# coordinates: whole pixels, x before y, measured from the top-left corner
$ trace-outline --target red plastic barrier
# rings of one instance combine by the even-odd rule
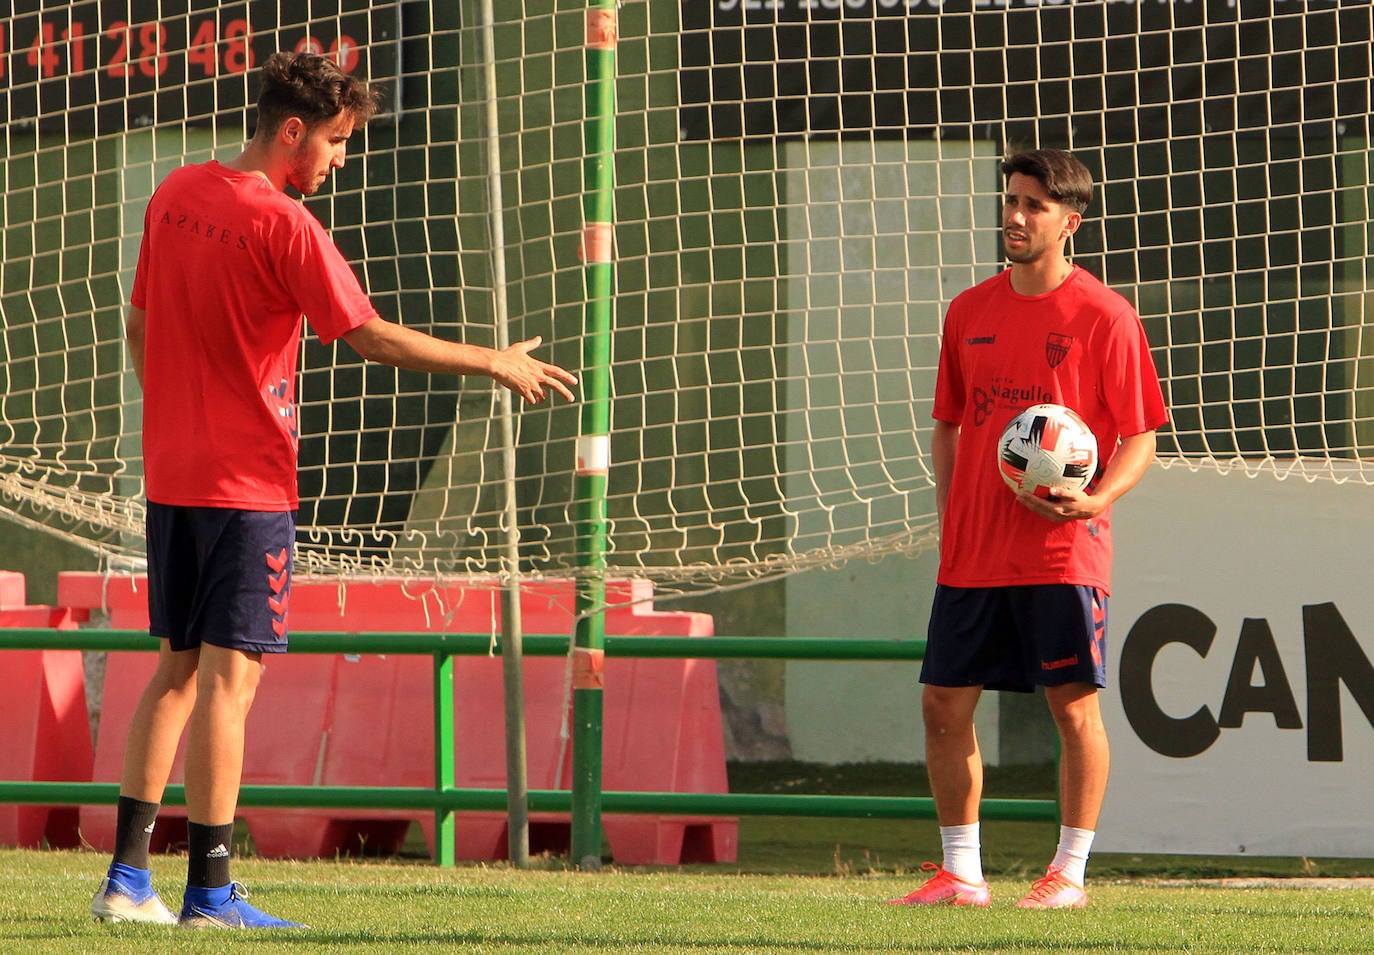
[[[107,654],[91,778],[99,782],[119,782],[121,774],[123,754],[129,723],[145,685],[156,668],[156,657],[148,652],[114,651]],[[58,574],[57,605],[89,615],[91,611],[107,612],[111,628],[137,630],[148,628],[146,582],[140,577],[107,577],[97,573],[67,572]],[[81,840],[95,849],[110,852],[114,847],[115,813],[114,805],[89,805],[79,808]],[[150,844],[154,853],[184,848],[186,841],[186,816],[184,807],[168,806],[162,809]],[[173,783],[183,782],[184,744],[177,752],[171,778]]]
[[[433,781],[432,661],[418,657],[289,655],[269,659],[249,723],[244,783],[432,787]],[[608,790],[727,792],[715,664],[713,660],[607,660],[602,781]],[[498,632],[500,627],[499,593],[470,581],[320,580],[297,577],[292,588],[291,626],[295,630]],[[418,822],[433,848],[433,813],[379,810],[291,810],[245,807],[240,810],[260,853],[267,856],[326,856],[356,848],[392,853],[400,848],[411,822]],[[504,788],[506,780],[502,665],[498,658],[455,657],[456,782],[459,787]],[[626,865],[732,861],[736,858],[738,821],[729,818],[607,814],[603,822],[614,859]],[[569,707],[565,659],[527,658],[524,668],[529,786],[534,789],[568,788],[572,746],[561,737]],[[64,574],[58,579],[60,604],[107,609],[116,628],[146,627],[146,599],[138,580]],[[614,582],[609,586],[617,601],[633,596],[644,601],[608,612],[606,627],[609,634],[711,635],[709,614],[653,612],[646,582]],[[557,582],[522,589],[522,619],[527,633],[569,633],[573,624],[571,583]],[[498,859],[507,854],[507,821],[503,813],[461,813],[455,818],[459,859]],[[99,734],[94,778],[117,778],[124,730],[144,680],[121,680],[105,690],[106,713],[124,714],[118,732]],[[569,839],[567,814],[534,814],[531,819],[531,851],[566,851]],[[112,844],[113,811],[107,807],[87,807],[81,817],[87,840],[102,846],[107,813]]]
[[[243,783],[302,785],[314,780],[332,701],[332,674],[338,659],[330,655],[284,655],[268,656],[246,730],[249,745],[243,769]],[[155,669],[156,657],[144,652],[122,651],[108,653],[100,721],[91,776],[97,781],[118,782],[129,724],[144,688]],[[112,629],[147,629],[146,582],[140,577],[103,577],[97,574],[60,573],[57,600],[65,605],[105,611]],[[81,836],[95,849],[113,851],[116,810],[111,805],[93,805],[80,808]],[[153,852],[178,848],[185,843],[186,809],[178,805],[162,809],[152,840]],[[184,782],[184,740],[175,757],[170,782]]]
[[[83,782],[92,780],[92,751],[81,652],[68,650],[7,652],[0,670],[0,726],[4,726],[5,742],[0,748],[0,778],[16,780]],[[77,808],[24,805],[0,805],[0,845],[31,846],[75,847],[79,845]],[[72,612],[26,604],[24,575],[0,570],[0,627],[73,629],[77,625]]]
[[[99,724],[97,731],[91,779],[98,782],[119,782],[125,742],[130,721],[143,689],[156,668],[156,657],[150,653],[119,651],[107,653]],[[80,826],[82,841],[98,851],[113,851],[116,813],[114,805],[85,805],[80,808]],[[184,849],[186,844],[186,814],[183,806],[166,806],[160,812],[150,845],[153,852],[162,852]],[[184,742],[177,752],[170,782],[183,782]],[[137,629],[138,625],[125,621],[113,625],[121,629]]]

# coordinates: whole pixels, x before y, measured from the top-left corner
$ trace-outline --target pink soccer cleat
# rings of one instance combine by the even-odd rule
[[[1045,876],[1035,882],[1030,892],[1015,904],[1016,908],[1029,909],[1081,908],[1087,905],[1088,899],[1085,889],[1064,877],[1060,868],[1050,867]]]
[[[927,862],[922,865],[923,871],[932,871],[936,873],[917,889],[903,898],[888,900],[888,904],[899,905],[949,905],[986,907],[990,905],[990,888],[985,880],[979,883],[966,882],[936,864]]]

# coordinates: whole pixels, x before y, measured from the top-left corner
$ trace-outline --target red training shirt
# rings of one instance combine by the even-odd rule
[[[314,215],[260,176],[238,172],[212,160],[173,171],[156,190],[148,205],[131,303],[147,313],[143,386],[143,447],[147,500],[168,505],[288,511],[298,506],[297,473],[298,424],[295,405],[295,375],[304,313],[318,337],[327,344],[377,315],[352,270]]]
[[[996,458],[997,441],[1010,419],[1030,405],[1055,402],[1079,412],[1094,433],[1099,447],[1099,467],[1106,468],[1121,438],[1157,429],[1167,422],[1167,411],[1143,327],[1131,303],[1077,266],[1063,284],[1047,294],[1026,297],[1012,290],[1009,269],[961,293],[950,305],[943,330],[933,418],[961,427],[941,535],[940,583],[964,588],[1063,583],[1096,587],[1108,593],[1111,561],[1110,508],[1092,521],[1051,522],[1020,504],[999,473]]]

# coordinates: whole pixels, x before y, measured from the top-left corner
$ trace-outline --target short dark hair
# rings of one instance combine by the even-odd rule
[[[345,72],[332,60],[320,54],[276,52],[266,60],[260,71],[262,85],[257,105],[259,131],[273,133],[290,117],[299,117],[310,129],[347,111],[352,115],[357,125],[362,126],[379,110],[380,92],[362,79]]]
[[[1007,154],[1002,163],[1002,172],[1007,179],[1014,173],[1020,173],[1034,178],[1039,181],[1051,198],[1081,214],[1087,207],[1092,198],[1093,182],[1091,174],[1081,161],[1066,151],[1055,149],[1034,149]]]

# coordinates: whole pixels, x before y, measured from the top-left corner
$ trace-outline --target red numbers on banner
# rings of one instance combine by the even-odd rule
[[[43,22],[24,52],[25,62],[45,78],[56,76],[63,71],[75,73],[86,70],[85,25],[77,21],[59,31],[54,22]],[[0,51],[4,50],[5,32],[0,25]],[[3,57],[0,57],[0,79],[6,76]],[[68,65],[63,65],[63,52],[68,56]]]
[[[217,33],[214,21],[202,21],[189,42],[186,56],[189,65],[196,67],[207,77],[216,75],[222,68],[225,73],[233,74],[247,72],[254,64],[254,57],[248,42],[251,36],[251,30],[246,20],[237,19],[227,22],[222,34]],[[222,44],[223,48],[222,59],[219,51]]]
[[[55,48],[55,25],[46,21],[28,48],[26,60],[29,65],[38,69],[41,75],[48,77],[55,76],[61,59]]]
[[[313,36],[307,36],[297,42],[294,49],[297,53],[308,52],[320,55],[327,55],[332,59],[346,72],[350,72],[357,66],[361,51],[356,41],[351,36],[341,35],[327,49],[322,41]]]
[[[116,49],[106,67],[107,72],[113,77],[130,77],[138,73],[149,78],[160,76],[166,72],[169,58],[166,51],[167,33],[166,28],[156,22],[134,26],[121,21],[114,21],[104,35],[116,42]]]
[[[251,31],[248,21],[240,19],[229,21],[224,30],[225,48],[223,59],[224,69],[229,73],[245,73],[254,66],[254,56],[250,45]]]
[[[86,45],[83,41],[85,34],[84,24],[78,21],[74,21],[69,28],[62,31],[62,40],[67,40],[71,65],[71,72],[80,73],[86,71]]]
[[[15,20],[0,20],[0,80],[15,81],[16,74],[46,79],[79,74],[96,69],[115,79],[162,77],[174,66],[174,57],[184,52],[169,47],[169,32],[164,22],[131,23],[120,20],[110,22],[101,35],[87,33],[87,25],[73,19],[41,20],[28,43],[13,33]],[[251,24],[245,19],[233,19],[221,24],[212,18],[187,23],[187,39],[184,54],[188,77],[199,78],[248,72],[255,67]],[[346,72],[355,69],[361,58],[361,49],[354,38],[342,34],[327,43],[313,37],[306,37],[295,46],[331,55]]]
[[[188,64],[188,73],[190,66],[199,66],[206,76],[212,75],[218,70],[217,50],[218,34],[213,21],[206,20],[202,22],[189,41],[186,55]]]

